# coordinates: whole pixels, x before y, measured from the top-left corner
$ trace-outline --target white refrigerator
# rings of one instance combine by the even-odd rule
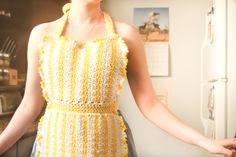
[[[201,111],[200,115],[204,129],[205,135],[211,138],[219,139],[226,138],[231,138],[235,136],[236,130],[236,45],[236,0],[213,0],[211,8],[207,11],[206,20],[206,24],[205,39],[203,42],[201,50],[201,85],[200,83],[201,91]],[[214,156],[222,156],[220,155],[211,155]]]

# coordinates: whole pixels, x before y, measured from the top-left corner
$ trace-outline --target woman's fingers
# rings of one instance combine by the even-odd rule
[[[227,156],[228,157],[236,157],[235,149],[236,147],[235,148],[236,144],[235,146],[236,142],[235,139],[223,139],[221,140],[210,140],[210,142],[208,144],[208,151],[214,154],[222,154]]]
[[[227,149],[223,147],[222,146],[222,150],[219,152],[222,153],[228,156],[229,157],[235,157],[235,153],[231,150]]]
[[[236,157],[236,151],[235,153],[236,149],[236,138],[233,138],[229,139],[217,140],[215,141],[223,147],[221,148],[220,153],[222,153],[228,156],[229,157]]]
[[[217,140],[218,143],[223,146],[229,148],[230,148],[234,149],[232,148],[236,149],[236,138],[231,138],[233,139],[229,139]]]

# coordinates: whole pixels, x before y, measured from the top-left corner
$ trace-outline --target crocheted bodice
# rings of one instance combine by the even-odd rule
[[[105,11],[103,14],[107,32],[107,36],[103,37],[99,37],[89,40],[83,42],[79,42],[63,35],[63,32],[66,26],[69,13],[65,13],[62,18],[62,22],[58,27],[53,35],[43,35],[40,47],[39,72],[41,79],[40,83],[42,88],[43,96],[47,102],[47,107],[45,113],[41,118],[38,127],[37,138],[36,157],[51,157],[75,157],[79,156],[88,157],[128,157],[127,136],[125,132],[126,127],[122,118],[117,111],[119,103],[119,97],[126,74],[128,48],[121,36],[115,33],[112,19]]]
[[[107,37],[98,37],[88,41],[80,42],[64,36],[62,34],[66,24],[68,13],[64,15],[62,24],[57,29],[55,36],[44,35],[40,58],[40,67],[39,71],[42,79],[41,84],[43,91],[44,98],[50,103],[65,104],[87,105],[114,103],[118,101],[118,96],[122,88],[122,83],[126,75],[127,54],[128,50],[124,40],[119,35],[115,33],[112,20],[107,13],[103,12],[107,31]]]

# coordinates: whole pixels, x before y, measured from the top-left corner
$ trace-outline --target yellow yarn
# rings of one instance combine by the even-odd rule
[[[68,12],[69,11],[71,7],[71,3],[66,3],[63,7],[62,9],[64,14]],[[100,0],[101,3],[103,0]]]
[[[64,14],[68,12],[69,11],[71,7],[71,3],[66,3],[63,7],[62,9]]]
[[[66,29],[67,19],[72,8],[73,3],[67,3],[62,8],[64,13],[62,21],[55,30],[56,35],[43,35],[40,47],[40,51],[39,70],[41,78],[40,84],[42,88],[44,97],[48,103],[45,113],[45,116],[40,119],[38,130],[36,153],[36,157],[51,156],[56,156],[59,154],[72,157],[76,154],[81,154],[81,156],[86,157],[93,153],[93,157],[101,156],[106,157],[113,156],[128,157],[128,144],[125,124],[121,116],[119,116],[117,111],[119,104],[119,94],[122,88],[122,84],[126,76],[126,65],[128,61],[128,48],[122,38],[115,31],[113,27],[113,23],[111,18],[108,14],[104,12],[106,29],[110,37],[99,37],[89,40],[80,42],[62,35],[63,31]],[[93,73],[92,79],[90,79],[90,73]],[[65,90],[69,87],[69,91],[63,91]],[[80,94],[76,94],[79,89]],[[57,51],[59,55],[55,55]],[[54,63],[58,65],[54,67]],[[106,81],[102,81],[105,77]],[[84,46],[84,49],[79,48]]]

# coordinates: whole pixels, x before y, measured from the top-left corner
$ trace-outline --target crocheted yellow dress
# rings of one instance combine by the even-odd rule
[[[105,22],[107,32],[107,36],[96,38],[82,42],[77,41],[62,35],[67,23],[68,11],[62,16],[63,22],[58,27],[54,35],[43,35],[39,62],[40,64],[39,71],[41,78],[41,84],[43,95],[47,103],[45,114],[40,119],[36,140],[37,144],[36,151],[36,157],[75,157],[79,156],[84,157],[124,157],[128,156],[128,149],[124,122],[121,116],[119,116],[117,111],[119,103],[119,96],[122,88],[122,84],[126,76],[127,58],[128,48],[121,36],[115,32],[112,18],[107,13],[103,11],[103,15]]]

